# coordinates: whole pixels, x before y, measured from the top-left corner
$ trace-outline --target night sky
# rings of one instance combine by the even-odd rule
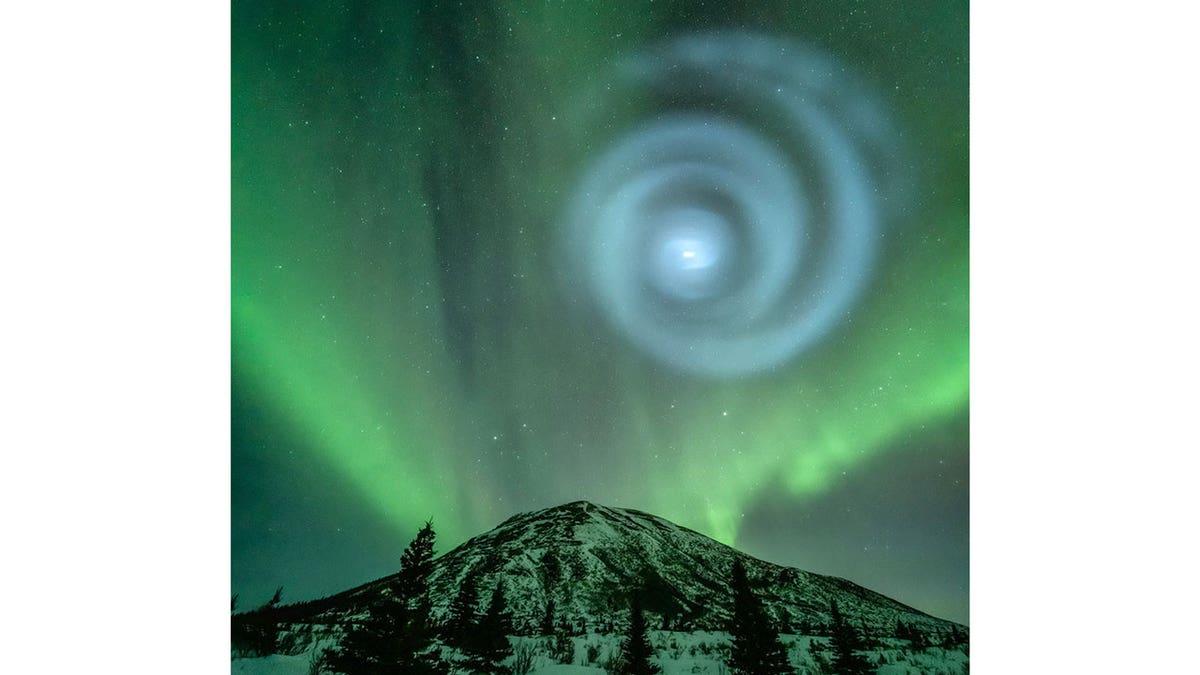
[[[968,621],[968,286],[967,3],[696,3],[692,2],[313,3],[236,1],[232,7],[232,582],[245,607],[263,602],[281,584],[289,601],[322,596],[392,572],[420,522],[433,519],[442,552],[516,513],[580,499],[649,511],[776,563],[845,577],[934,615]]]

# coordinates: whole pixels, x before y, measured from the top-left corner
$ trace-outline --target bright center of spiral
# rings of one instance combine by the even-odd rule
[[[661,215],[650,249],[651,255],[649,276],[654,288],[660,293],[673,300],[694,301],[706,299],[719,293],[729,272],[729,250],[732,246],[729,224],[719,215],[701,208],[677,208]]]

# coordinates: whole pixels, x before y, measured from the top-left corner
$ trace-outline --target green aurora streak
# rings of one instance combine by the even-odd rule
[[[798,499],[821,494],[858,466],[915,434],[963,415],[968,402],[968,252],[965,162],[965,81],[941,84],[964,100],[940,114],[897,100],[902,124],[924,114],[929,128],[951,130],[921,148],[952,160],[921,177],[946,195],[925,213],[926,226],[890,233],[870,290],[848,321],[820,345],[773,374],[736,380],[699,380],[648,372],[645,361],[612,336],[581,334],[584,323],[564,318],[558,277],[549,260],[557,212],[579,159],[556,148],[586,147],[601,134],[577,120],[597,62],[621,48],[639,44],[656,19],[625,16],[616,10],[582,21],[565,11],[531,7],[503,48],[484,54],[481,66],[499,91],[532,92],[497,101],[491,130],[500,130],[491,155],[502,159],[482,182],[499,197],[500,233],[483,232],[478,277],[464,279],[456,297],[474,298],[482,308],[497,265],[512,279],[504,319],[492,319],[470,342],[480,364],[476,380],[464,383],[447,332],[431,201],[423,191],[421,171],[434,139],[456,138],[452,97],[441,97],[436,74],[424,84],[410,76],[421,65],[405,50],[358,79],[332,47],[349,31],[333,14],[304,24],[303,56],[282,56],[264,39],[235,44],[233,118],[233,345],[235,381],[310,439],[314,457],[406,537],[431,513],[438,519],[442,551],[514,510],[497,500],[515,472],[554,486],[544,497],[568,493],[654,512],[732,545],[744,510],[757,493],[782,486]],[[530,58],[547,37],[579,47],[557,59]],[[514,454],[504,471],[475,461],[498,447]],[[579,467],[555,455],[569,442],[592,463]],[[400,22],[381,38],[404,44],[414,27]],[[623,36],[615,44],[588,38],[599,33]]]

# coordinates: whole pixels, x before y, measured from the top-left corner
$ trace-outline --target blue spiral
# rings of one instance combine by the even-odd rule
[[[644,101],[648,113],[627,126],[587,165],[570,201],[564,230],[568,273],[601,315],[623,336],[655,359],[688,373],[722,377],[743,375],[781,366],[815,344],[847,319],[872,275],[882,225],[904,200],[909,189],[898,136],[879,102],[835,60],[792,42],[740,33],[689,36],[672,40],[623,60],[603,96],[615,106]]]

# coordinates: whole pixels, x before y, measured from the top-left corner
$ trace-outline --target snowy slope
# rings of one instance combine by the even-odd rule
[[[444,618],[461,582],[470,571],[480,575],[481,602],[485,602],[495,584],[503,582],[517,634],[536,634],[552,598],[557,622],[569,632],[610,632],[624,621],[630,588],[641,587],[651,627],[679,631],[722,630],[731,611],[730,575],[733,559],[741,559],[772,617],[784,632],[809,633],[829,622],[829,600],[836,599],[841,610],[856,626],[874,635],[892,635],[898,619],[928,633],[944,632],[956,626],[845,580],[762,562],[701,534],[640,511],[603,506],[581,501],[512,517],[494,529],[473,538],[435,560],[430,580],[435,617]],[[324,634],[385,591],[391,576],[312,604],[307,615],[289,617],[300,633]],[[296,648],[311,642],[297,636]]]
[[[651,631],[649,636],[655,655],[652,660],[662,668],[662,675],[729,675],[726,660],[729,654],[730,639],[727,633],[702,631],[688,632]],[[511,637],[515,649],[525,648],[534,655],[525,675],[604,675],[612,671],[612,666],[620,651],[622,635],[589,633],[571,638],[574,648],[570,663],[559,663],[552,646],[553,637]],[[968,657],[965,648],[946,649],[935,647],[919,649],[899,640],[884,640],[863,652],[869,662],[876,664],[876,675],[960,675],[968,672]],[[826,638],[785,634],[781,638],[796,675],[818,675],[831,672],[829,662],[832,655]],[[314,654],[320,654],[318,649],[300,654],[234,659],[231,671],[234,675],[308,675],[318,671],[312,668]],[[452,675],[468,675],[468,671],[452,668]],[[512,668],[514,659],[510,657],[507,664]]]

